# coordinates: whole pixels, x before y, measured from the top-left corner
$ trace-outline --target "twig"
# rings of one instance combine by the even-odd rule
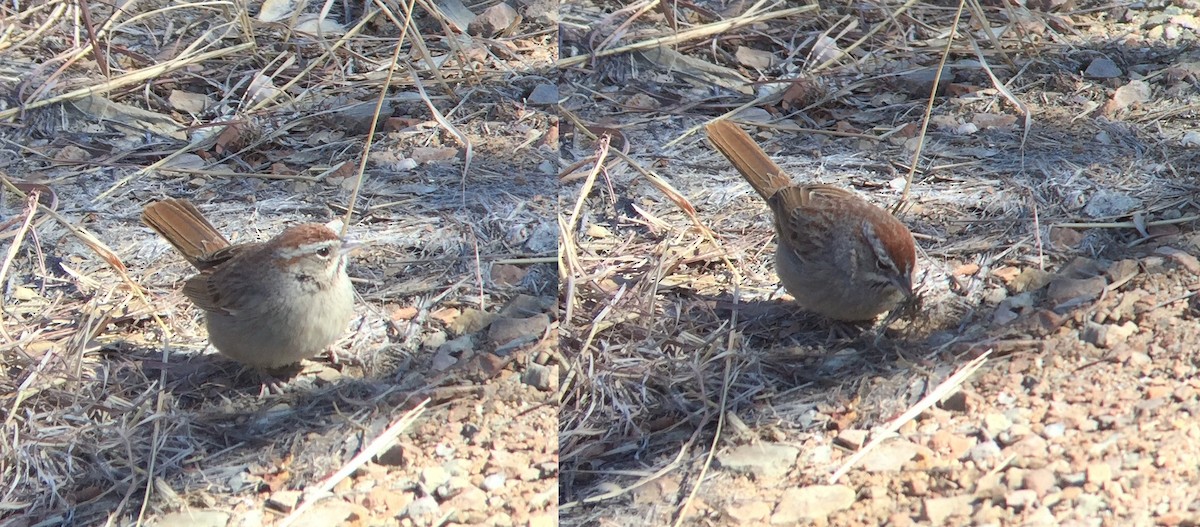
[[[357,455],[336,472],[315,486],[304,491],[304,500],[286,517],[277,526],[286,527],[294,522],[318,501],[314,498],[330,492],[339,482],[347,477],[381,451],[391,446],[396,437],[410,426],[424,411],[430,399],[426,398],[399,418]]]
[[[848,458],[842,466],[829,477],[829,484],[834,484],[851,469],[854,465],[886,440],[894,436],[897,430],[905,423],[911,420],[932,406],[955,389],[985,363],[992,350],[989,349],[978,357],[969,362],[955,373],[946,379],[915,405],[903,414],[873,431],[871,441],[861,449]]]

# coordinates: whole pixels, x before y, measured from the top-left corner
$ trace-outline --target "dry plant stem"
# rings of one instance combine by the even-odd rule
[[[781,18],[816,10],[817,6],[811,5],[765,13],[753,16],[745,15],[732,20],[718,22],[704,25],[666,37],[651,39],[616,48],[560,59],[556,67],[564,68],[586,63],[598,58],[611,55],[670,45],[719,34],[764,21]]]
[[[253,44],[257,49],[257,44],[253,29],[253,23],[250,16],[247,4],[249,0],[233,0],[233,8],[236,12],[236,15],[243,39],[247,42]]]
[[[5,426],[10,425],[16,416],[21,405],[25,400],[27,396],[31,395],[30,387],[38,376],[47,370],[47,366],[51,358],[56,355],[53,353],[45,353],[42,358],[35,368],[31,369],[13,395],[13,403],[4,422]]]
[[[426,63],[427,69],[437,83],[445,91],[450,98],[458,102],[457,92],[453,88],[444,78],[441,73],[441,66],[435,62],[425,43],[418,26],[413,25],[413,36],[409,37],[413,45],[419,52],[422,60]],[[458,57],[463,65],[471,63],[455,36],[456,32],[450,26],[442,15],[440,10],[426,0],[414,0],[409,3],[406,18],[411,21],[413,9],[418,1],[427,12],[432,14],[442,27],[445,41]],[[463,70],[467,71],[464,66]]]
[[[44,33],[57,26],[58,22],[63,16],[67,7],[67,2],[59,2],[54,6],[54,10],[49,14],[44,22],[38,26],[38,28],[19,42],[11,45],[6,45],[12,32],[19,26],[16,22],[22,22],[28,17],[32,16],[37,12],[41,10],[41,7],[35,7],[23,12],[14,20],[10,18],[4,29],[3,38],[0,38],[0,52],[6,51],[11,48],[18,49],[24,46],[30,42],[39,41]]]
[[[318,58],[311,61],[307,67],[290,81],[279,88],[277,93],[283,94],[293,85],[303,79],[307,79],[310,72],[319,65],[324,65],[334,52],[359,33],[362,29],[379,11],[369,13],[340,39],[330,46],[328,50]],[[179,156],[196,150],[206,139],[200,139],[166,156],[162,159],[115,182],[111,187],[100,194],[95,198],[94,203],[107,197],[123,185],[144,174],[162,167]],[[255,111],[264,107],[269,103],[274,101],[276,97],[268,97],[246,110],[247,113]],[[228,49],[235,49],[239,51],[252,48],[252,44],[242,44]],[[197,63],[212,58],[203,54],[198,56],[194,59]],[[3,112],[0,112],[0,119],[3,119]]]
[[[359,22],[333,43],[329,45],[328,49],[321,55],[309,61],[307,66],[288,81],[277,89],[276,94],[286,94],[290,88],[299,82],[308,80],[312,70],[327,64],[338,50],[344,46],[360,33],[363,29],[369,23],[379,14],[379,9],[365,14]],[[276,97],[265,97],[257,103],[243,110],[243,113],[251,113],[265,108],[270,104],[276,102]]]
[[[566,222],[566,219],[559,215],[558,220],[560,231],[560,242],[558,248],[560,278],[565,284],[563,296],[565,305],[562,320],[567,321],[572,320],[577,291],[576,282],[576,277],[585,275],[584,267],[579,261],[577,249],[572,231]],[[578,368],[574,361],[561,360],[560,364],[569,365],[556,395],[556,401],[560,408],[569,391],[569,387],[573,385]]]
[[[414,85],[422,99],[426,104],[436,121],[444,128],[458,139],[465,149],[464,163],[461,180],[462,200],[463,205],[465,206],[466,182],[467,175],[473,158],[473,149],[468,137],[460,131],[453,124],[448,121],[432,102],[423,87],[418,75],[413,73],[412,78]],[[405,61],[406,66],[408,66],[409,70],[415,72],[411,64]]]
[[[899,210],[900,204],[908,201],[913,178],[922,153],[932,110],[947,59],[951,49],[964,6],[965,0],[960,0],[955,16],[950,25],[949,34],[946,40],[946,44],[937,67],[922,121],[921,129],[917,136],[917,143],[914,150],[910,170],[906,175],[904,188],[900,200],[893,209],[893,213]]]
[[[618,27],[614,28],[608,36],[598,44],[595,45],[593,49],[602,50],[606,48],[613,42],[623,37],[631,25],[643,15],[659,4],[659,0],[649,0],[643,2],[641,6],[631,6],[622,10],[636,9],[634,13],[625,19]]]
[[[1137,228],[1137,224],[1131,220],[1127,222],[1108,222],[1092,223],[1088,222],[1076,223],[1062,223],[1054,224],[1053,227],[1063,228],[1084,229],[1097,228],[1114,229]],[[1192,222],[1200,219],[1200,215],[1192,215],[1173,219],[1144,222],[1144,226],[1158,226]]]
[[[129,276],[125,267],[118,257],[102,242],[86,231],[73,225],[51,208],[33,201],[42,211],[55,219],[114,269],[135,296],[146,305],[150,304],[143,291]],[[152,482],[160,445],[162,420],[155,419],[153,432],[151,458],[147,474],[147,482]],[[161,389],[165,384],[166,368],[160,370],[159,388],[156,403],[160,415],[165,407],[165,392]],[[165,334],[169,332],[168,327],[157,313],[151,312],[151,316],[160,329]],[[123,508],[138,485],[129,485],[129,491],[122,499],[119,508]],[[151,485],[147,485],[141,510],[143,515],[149,502]],[[4,177],[3,182],[9,189],[27,199],[27,195],[14,186]],[[169,362],[169,347],[163,346],[163,363]]]
[[[848,458],[842,466],[829,477],[828,484],[834,484],[852,468],[855,464],[881,444],[885,440],[895,435],[896,431],[905,423],[911,420],[952,392],[985,363],[993,350],[989,349],[978,357],[972,360],[942,382],[932,391],[907,411],[883,426],[873,429],[871,441]]]
[[[250,44],[241,44],[191,56],[181,56],[211,46],[211,42],[221,42],[222,35],[215,28],[207,31],[183,51],[180,57],[114,78],[95,86],[88,86],[51,97],[34,100],[42,91],[35,92],[35,96],[31,96],[29,101],[20,106],[0,112],[0,120],[9,119],[21,112],[65,101],[70,101],[92,95],[102,95],[127,85],[139,83],[206,60],[218,58],[222,56],[237,54],[251,48]],[[41,90],[47,90],[55,83],[43,83]],[[82,55],[76,53],[70,62],[78,60]],[[142,16],[134,17],[129,22],[145,16],[144,12]],[[64,65],[59,71],[66,70]],[[107,21],[112,24],[113,18]]]
[[[1033,231],[1034,241],[1038,255],[1039,270],[1045,271],[1045,261],[1044,248],[1041,236],[1041,226],[1039,216],[1037,201],[1032,191],[1026,188],[1027,200],[1031,205],[1033,216]]]
[[[968,33],[967,37],[980,61],[981,66],[988,75],[992,82],[994,87],[1012,104],[1022,113],[1024,120],[1024,124],[1020,149],[1022,156],[1022,163],[1024,160],[1025,147],[1032,124],[1032,117],[1031,112],[1026,105],[1017,98],[1005,84],[998,79],[992,70],[982,51],[975,40]],[[1030,66],[1027,63],[1021,71]]]
[[[861,37],[850,45],[845,48],[837,55],[809,70],[809,74],[816,74],[832,66],[840,59],[859,47],[865,42],[888,25],[877,23]],[[892,12],[888,14],[894,19],[920,1],[918,0],[909,0]]]
[[[606,135],[600,138],[596,147],[596,153],[591,157],[595,160],[592,170],[589,171],[583,183],[574,207],[567,223],[566,228],[568,233],[572,232],[577,224],[585,201],[591,193],[599,174],[600,169],[604,164],[610,150],[609,146],[609,136]]]
[[[96,30],[91,17],[90,0],[79,0],[78,5],[83,24],[87,31],[94,59],[97,67],[103,77],[107,78],[110,76],[106,57],[102,57],[98,50],[101,49]]]
[[[402,39],[397,39],[394,46],[394,50],[386,77],[380,90],[372,116],[372,121],[368,131],[360,157],[357,173],[357,180],[347,204],[347,209],[339,237],[344,238],[353,219],[353,214],[358,197],[365,178],[365,168],[378,126],[381,109],[391,85],[398,62]]]
[[[20,246],[23,242],[34,217],[39,197],[39,193],[35,191],[30,193],[26,197],[26,203],[22,214],[24,218],[8,250],[5,255],[2,265],[0,265],[0,283],[6,283],[5,279]],[[4,311],[0,310],[0,335],[10,344],[14,342],[13,338],[9,334],[2,319]]]
[[[722,388],[718,407],[717,426],[702,467],[687,497],[676,512],[676,519],[672,526],[679,527],[687,516],[688,509],[694,501],[716,454],[725,428],[727,411],[728,395],[732,385],[732,353],[727,353],[725,359]],[[730,324],[736,324],[736,318],[737,308],[735,303],[734,318]],[[734,339],[732,332],[730,332],[730,340]],[[731,345],[727,350],[733,350]]]
[[[689,452],[694,441],[694,435],[692,440],[690,440],[681,447],[676,457],[672,461],[662,468],[655,472],[626,487],[604,493],[581,500],[565,503],[559,506],[559,510],[567,510],[578,506],[602,501],[623,495],[644,485],[659,479],[682,464],[685,455]]]
[[[334,474],[322,481],[314,487],[305,489],[304,494],[305,499],[286,517],[276,525],[284,527],[290,525],[315,504],[321,495],[329,493],[337,483],[343,480],[381,451],[391,446],[397,436],[406,430],[424,411],[430,400],[426,398],[399,418],[357,455],[348,462]]]

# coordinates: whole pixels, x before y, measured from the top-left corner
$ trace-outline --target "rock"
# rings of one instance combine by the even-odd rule
[[[1108,508],[1106,501],[1101,497],[1093,494],[1083,493],[1076,500],[1075,512],[1082,517],[1096,517]]]
[[[491,492],[503,488],[507,478],[503,473],[494,473],[485,477],[482,483],[482,488],[485,490]]]
[[[383,466],[394,466],[399,467],[404,465],[406,460],[406,455],[405,446],[398,444],[390,447],[376,456],[373,462]]]
[[[853,429],[847,429],[840,432],[835,439],[835,443],[850,450],[857,450],[861,448],[866,441],[869,434],[867,430]]]
[[[855,493],[852,488],[842,485],[816,485],[802,488],[790,488],[785,491],[775,509],[770,521],[774,525],[792,525],[802,520],[822,520],[832,513],[849,508],[855,502]]]
[[[557,365],[551,366],[545,366],[533,363],[530,363],[522,377],[522,382],[540,391],[555,391],[557,388]]]
[[[430,466],[422,469],[420,473],[419,480],[420,484],[427,494],[432,494],[435,489],[448,482],[451,476],[442,466]]]
[[[792,468],[799,453],[799,449],[789,445],[770,443],[758,443],[754,444],[739,446],[717,455],[717,461],[720,466],[733,472],[749,474],[759,477],[777,478],[783,476]]]
[[[895,79],[896,87],[911,96],[916,97],[928,97],[934,82],[938,75],[936,68],[923,68],[900,75]],[[938,95],[944,94],[947,87],[953,79],[953,74],[948,66],[943,69],[937,88]]]
[[[439,512],[439,506],[437,500],[431,496],[426,495],[415,500],[406,507],[400,516],[417,519],[428,518],[438,514]]]
[[[497,35],[519,22],[521,18],[514,8],[502,2],[488,8],[469,23],[467,33],[474,36],[481,36],[489,38]]]
[[[1046,496],[1049,492],[1055,488],[1056,478],[1054,472],[1048,469],[1036,469],[1025,472],[1022,482],[1024,488],[1034,491],[1039,498]]]
[[[750,500],[748,501],[738,501],[727,505],[724,509],[725,516],[737,524],[761,524],[771,513],[771,507],[769,503],[759,500]]]
[[[1051,423],[1044,426],[1042,434],[1046,439],[1053,439],[1061,437],[1065,434],[1066,427],[1065,423],[1058,422],[1056,423]]]
[[[1178,265],[1194,275],[1200,275],[1200,261],[1197,257],[1178,249],[1171,247],[1160,247],[1154,252],[1165,255],[1172,260]]]
[[[968,517],[971,513],[974,499],[971,495],[958,496],[941,498],[927,498],[922,501],[922,518],[929,521],[933,525],[950,525],[945,521],[952,516]]]
[[[915,525],[914,520],[906,513],[898,512],[889,516],[886,525],[889,527],[911,527]]]
[[[1080,339],[1101,348],[1110,348],[1127,340],[1129,336],[1135,334],[1138,330],[1138,326],[1130,320],[1120,325],[1106,325],[1088,321],[1081,331]]]
[[[1027,490],[1019,490],[1011,492],[1005,497],[1005,504],[1010,507],[1017,509],[1023,509],[1034,505],[1038,497],[1036,491],[1025,489]]]
[[[1125,216],[1142,207],[1142,200],[1121,192],[1109,190],[1100,190],[1095,193],[1084,207],[1083,212],[1093,218],[1100,218],[1116,216]]]
[[[533,341],[540,338],[546,331],[550,323],[549,317],[544,314],[538,314],[530,317],[518,318],[501,317],[493,321],[489,328],[488,337],[492,344],[499,348],[523,341]]]
[[[291,512],[298,504],[303,494],[302,491],[292,490],[281,490],[273,493],[267,501],[267,506],[283,512]]]
[[[1086,481],[1090,483],[1102,484],[1112,479],[1112,466],[1105,462],[1098,462],[1096,463],[1089,464],[1086,470]]]
[[[527,104],[535,106],[548,106],[558,103],[559,99],[558,87],[553,84],[537,84],[526,99]]]
[[[1038,290],[1050,283],[1054,275],[1047,271],[1031,267],[1024,269],[1009,282],[1010,290],[1015,294],[1025,293]],[[1032,297],[1027,296],[1023,299],[1019,299],[1015,300],[1011,303],[1013,307],[1027,307],[1032,305]]]
[[[961,390],[957,390],[947,396],[939,403],[939,407],[947,411],[963,413],[967,412],[970,408],[968,395]]]
[[[892,472],[899,471],[907,462],[915,457],[922,450],[921,446],[905,440],[898,439],[884,443],[863,457],[860,463],[863,469],[871,473],[884,472]]]
[[[984,430],[988,437],[994,437],[1007,430],[1011,427],[1013,423],[1006,415],[998,413],[990,413],[984,416]]]
[[[1005,496],[1009,491],[1001,481],[1001,474],[997,472],[990,472],[976,480],[974,490],[972,494],[974,498],[981,499],[987,499],[995,501]]]
[[[1022,525],[1024,527],[1047,527],[1058,526],[1059,522],[1055,517],[1048,507],[1041,507],[1031,513]]]
[[[998,445],[993,441],[986,441],[980,443],[969,450],[967,454],[968,459],[973,461],[980,466],[986,466],[986,462],[996,458],[1000,455],[1001,451]]]
[[[467,486],[444,503],[444,510],[471,511],[486,511],[488,508],[488,495],[483,490],[473,486]]]
[[[1047,293],[1048,300],[1055,305],[1061,305],[1068,302],[1079,303],[1091,301],[1099,297],[1107,285],[1105,278],[1101,276],[1097,276],[1089,278],[1077,279],[1061,277],[1055,279],[1050,282]]]
[[[1122,70],[1118,67],[1114,61],[1105,57],[1101,57],[1092,61],[1084,71],[1084,76],[1089,78],[1098,79],[1103,79],[1116,78],[1122,76]]]
[[[230,513],[222,511],[212,510],[188,510],[164,515],[154,522],[155,527],[224,527],[230,522]]]
[[[357,523],[371,516],[368,511],[361,506],[337,499],[325,499],[316,504],[311,508],[301,514],[291,525],[301,527],[322,527],[334,525],[348,525]]]
[[[1116,261],[1103,272],[1108,278],[1108,282],[1115,283],[1122,282],[1136,276],[1141,270],[1138,266],[1137,260],[1127,259]]]

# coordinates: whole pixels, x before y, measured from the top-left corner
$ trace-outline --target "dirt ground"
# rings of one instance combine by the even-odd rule
[[[562,9],[564,121],[577,123],[563,138],[564,163],[579,163],[562,188],[565,221],[564,352],[573,363],[564,382],[560,429],[562,525],[1073,525],[1200,525],[1198,366],[1200,291],[1196,114],[1200,108],[1197,3],[1186,1],[1111,4],[1095,2],[985,3],[986,27],[969,8],[955,27],[954,3],[821,3],[820,10],[783,12],[798,5],[768,5],[751,21],[750,4],[706,2],[649,10],[600,2],[571,2]],[[888,327],[834,325],[793,308],[777,284],[772,267],[773,235],[766,207],[697,128],[730,112],[796,180],[842,185],[883,206],[897,202],[914,155],[932,82],[951,28],[958,27],[902,219],[918,238],[922,304]],[[625,46],[633,50],[571,62],[568,58]],[[586,136],[611,134],[611,152]],[[747,22],[709,31],[706,23]],[[961,380],[953,375],[966,367],[979,368]],[[662,36],[670,50],[651,46]]]
[[[321,34],[290,32],[288,22],[264,22],[228,3],[134,2],[117,12],[105,3],[54,1],[2,7],[4,38],[0,45],[2,207],[4,308],[0,349],[0,403],[4,440],[0,442],[0,526],[46,525],[552,525],[557,519],[557,224],[557,122],[542,91],[553,91],[555,14],[533,4],[518,5],[519,24],[444,37],[444,25],[424,11],[403,31],[404,14],[354,2],[338,3],[329,18],[344,25]],[[192,268],[138,219],[143,205],[167,197],[190,199],[235,242],[267,239],[293,223],[343,218],[352,203],[347,236],[364,244],[347,266],[358,296],[355,319],[335,348],[337,360],[317,356],[275,390],[264,392],[263,375],[225,359],[208,346],[200,313],[179,291]],[[369,154],[363,154],[378,95],[387,92]],[[101,45],[101,61],[87,48],[92,30]],[[14,191],[40,193],[40,209]],[[357,169],[367,156],[361,186]]]

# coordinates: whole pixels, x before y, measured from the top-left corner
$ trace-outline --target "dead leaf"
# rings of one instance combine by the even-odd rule
[[[1110,100],[1105,105],[1103,111],[1106,116],[1111,116],[1115,113],[1131,106],[1149,101],[1153,91],[1147,82],[1139,80],[1134,80],[1117,89]]]
[[[518,285],[528,273],[527,268],[508,264],[494,264],[491,268],[491,277],[493,282],[497,285],[507,287]]]
[[[430,313],[430,317],[448,326],[462,314],[457,308],[443,308]]]
[[[774,54],[766,51],[751,48],[743,46],[739,46],[735,52],[735,59],[745,67],[762,70],[770,68],[775,65],[778,61]]]
[[[299,19],[294,29],[298,32],[306,33],[312,35],[340,35],[345,34],[346,28],[338,22],[323,18],[319,18],[315,15],[302,15]]]
[[[432,147],[418,147],[413,150],[411,157],[414,161],[420,164],[431,162],[448,160],[456,158],[459,152],[457,148],[447,147],[442,147],[438,148]]]
[[[296,12],[304,9],[307,4],[307,0],[265,0],[257,18],[262,22],[275,22],[290,18]]]
[[[63,163],[79,163],[93,158],[87,151],[73,145],[67,145],[58,151],[53,157],[56,162]]]
[[[134,106],[111,101],[102,96],[95,94],[72,101],[72,105],[81,112],[98,120],[109,120],[118,122],[128,126],[127,135],[136,136],[138,141],[143,140],[142,134],[147,133],[174,138],[183,141],[189,139],[180,124],[167,115],[142,109]]]
[[[418,311],[415,307],[409,306],[393,306],[389,313],[389,318],[393,321],[405,321],[414,319],[418,313]]]
[[[1007,283],[1012,282],[1016,277],[1020,275],[1020,270],[1011,266],[1004,266],[996,269],[992,271],[991,275]]]
[[[178,90],[172,90],[168,98],[168,102],[177,110],[191,114],[198,114],[204,112],[211,104],[211,99],[203,94]]]
[[[971,122],[981,129],[994,128],[1009,128],[1015,125],[1017,121],[1017,117],[1012,115],[983,113],[975,113]]]

